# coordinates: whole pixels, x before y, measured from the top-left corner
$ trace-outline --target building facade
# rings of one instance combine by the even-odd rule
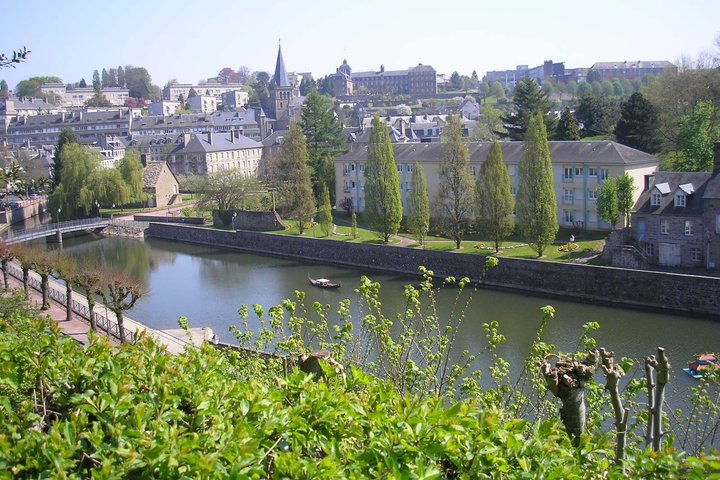
[[[148,195],[147,207],[164,207],[181,202],[179,191],[179,182],[171,170],[165,162],[151,162],[146,165],[143,170],[143,192]]]
[[[589,69],[587,75],[589,81],[600,81],[618,79],[637,80],[644,80],[651,76],[658,76],[667,70],[677,72],[677,67],[669,61],[639,61],[635,62],[621,61],[616,62],[598,62],[592,65]]]
[[[597,216],[597,205],[598,189],[606,179],[623,175],[627,173],[634,179],[635,185],[641,185],[645,175],[655,172],[659,164],[659,158],[613,142],[549,141],[555,190],[558,203],[558,221],[561,226],[593,230],[605,230],[611,227]],[[438,196],[442,143],[416,143],[392,144],[400,182],[401,196],[405,213],[413,169],[416,162],[422,164],[425,173],[429,197],[431,201]],[[341,207],[346,198],[350,198],[356,211],[363,211],[365,207],[364,189],[365,183],[364,173],[367,160],[367,145],[353,144],[349,153],[335,158],[336,191],[337,209]],[[524,153],[524,142],[500,142],[503,156],[511,178],[513,195],[517,192],[519,184],[519,165]],[[476,179],[482,163],[487,157],[491,146],[490,142],[470,142],[468,146],[470,153],[470,171]],[[635,192],[635,200],[640,195],[639,187]]]
[[[217,101],[221,101],[223,94],[227,92],[238,91],[243,88],[243,84],[231,84],[209,83],[196,85],[188,84],[175,84],[166,86],[163,90],[163,98],[167,100],[187,102],[191,90],[194,90],[197,95],[203,95],[215,97]]]
[[[406,95],[418,97],[434,96],[437,92],[437,77],[436,72],[432,66],[419,64],[406,70],[386,71],[382,64],[379,71],[352,72],[345,61],[342,67],[347,66],[346,70],[351,72],[350,77],[355,94]]]
[[[97,92],[91,87],[81,87],[69,89],[63,84],[51,83],[40,85],[40,93],[56,100],[59,106],[66,107],[76,107],[85,106],[86,102],[95,96]],[[113,106],[124,106],[129,96],[129,90],[125,88],[113,87],[106,87],[101,89],[99,93],[105,97]]]

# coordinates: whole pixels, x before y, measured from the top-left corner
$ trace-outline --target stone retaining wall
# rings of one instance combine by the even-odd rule
[[[605,267],[507,258],[500,258],[498,267],[490,270],[483,280],[485,257],[480,255],[449,253],[397,247],[361,244],[241,231],[233,232],[186,226],[151,223],[145,235],[151,237],[241,250],[249,253],[273,255],[335,265],[414,275],[418,275],[418,266],[425,266],[440,277],[452,275],[459,278],[466,277],[490,286],[603,304],[611,303],[642,308],[665,309],[675,311],[714,316],[720,315],[720,278]]]

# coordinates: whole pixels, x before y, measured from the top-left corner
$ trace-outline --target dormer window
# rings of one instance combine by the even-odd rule
[[[686,205],[686,196],[684,193],[679,192],[675,194],[674,205],[676,207],[685,207]]]
[[[662,196],[663,195],[658,192],[656,192],[651,194],[651,206],[660,206],[662,201]]]

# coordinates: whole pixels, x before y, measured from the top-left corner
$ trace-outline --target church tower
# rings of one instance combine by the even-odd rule
[[[289,81],[280,45],[279,44],[275,71],[270,90],[270,102],[273,109],[273,115],[275,119],[275,130],[280,130],[289,128],[290,123],[295,105],[294,88]]]

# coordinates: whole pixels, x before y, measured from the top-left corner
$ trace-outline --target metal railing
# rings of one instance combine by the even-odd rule
[[[109,335],[119,340],[120,338],[120,330],[116,320],[112,320],[106,316],[94,311],[94,316],[97,327]],[[49,282],[48,287],[48,293],[49,297],[64,306],[68,305],[65,293],[56,289]],[[89,321],[89,310],[88,306],[73,299],[71,303],[71,307],[72,311]],[[23,280],[23,274],[22,269],[13,264],[8,264],[8,273],[22,282]],[[28,279],[28,286],[42,293],[41,281],[29,274]],[[135,333],[124,327],[123,326],[126,342],[133,344],[137,341]]]
[[[7,244],[14,244],[23,242],[56,234],[58,231],[63,232],[106,227],[111,222],[107,219],[97,218],[88,218],[90,219],[75,220],[64,222],[59,222],[48,224],[33,228],[19,231],[7,231],[3,237]]]

